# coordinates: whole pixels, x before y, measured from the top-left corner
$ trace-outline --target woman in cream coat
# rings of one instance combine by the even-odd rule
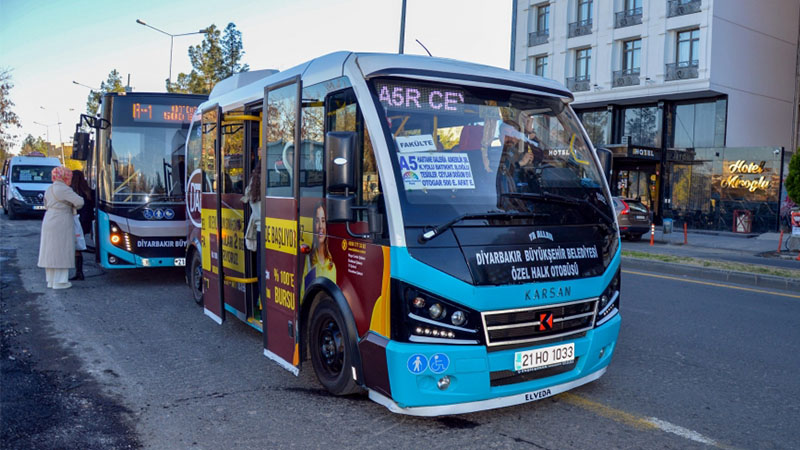
[[[69,269],[74,267],[75,244],[74,225],[74,218],[75,210],[83,206],[84,200],[70,188],[72,172],[64,166],[54,168],[51,173],[53,184],[46,190],[44,200],[46,211],[42,224],[38,266],[46,269],[47,287],[55,289],[65,289],[71,286],[68,280]]]

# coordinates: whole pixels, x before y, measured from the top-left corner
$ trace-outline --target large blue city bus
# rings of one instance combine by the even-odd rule
[[[594,149],[570,104],[573,95],[556,81],[486,66],[432,57],[336,52],[283,71],[217,88],[195,114],[187,145],[187,209],[191,217],[186,253],[188,282],[207,316],[221,324],[231,315],[248,323],[262,335],[264,355],[297,376],[304,360],[309,360],[320,383],[336,396],[362,392],[394,412],[425,416],[461,413],[513,405],[546,398],[600,378],[612,359],[620,326],[620,261],[619,234],[600,152]],[[249,232],[253,210],[242,197],[260,166],[260,233]]]
[[[99,118],[82,116],[82,120],[95,128],[96,151],[87,151],[80,148],[81,144],[88,147],[88,142],[76,133],[75,151],[87,159],[87,177],[96,191],[96,211],[93,230],[97,261],[106,269],[176,266],[185,266],[184,253],[186,230],[186,218],[184,205],[185,189],[183,182],[185,173],[184,150],[189,124],[196,108],[208,96],[164,93],[127,93],[107,93],[102,97]]]

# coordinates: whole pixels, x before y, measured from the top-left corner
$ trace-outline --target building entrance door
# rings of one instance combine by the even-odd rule
[[[658,213],[658,185],[657,164],[642,166],[627,166],[621,165],[618,169],[616,179],[616,190],[619,196],[627,198],[634,198],[639,200],[657,215]]]

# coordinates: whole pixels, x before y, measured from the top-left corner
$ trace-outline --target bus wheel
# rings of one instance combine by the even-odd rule
[[[203,301],[203,294],[202,285],[203,281],[202,264],[200,257],[196,251],[194,251],[192,256],[190,272],[190,284],[194,301],[199,305],[202,305]]]
[[[361,390],[351,376],[352,357],[349,338],[343,317],[338,307],[331,298],[324,296],[317,302],[311,315],[310,336],[310,350],[312,363],[318,379],[327,390],[335,395],[346,395],[356,393]]]

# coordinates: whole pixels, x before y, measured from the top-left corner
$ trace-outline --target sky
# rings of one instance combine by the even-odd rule
[[[136,92],[163,92],[170,69],[170,37],[136,23],[137,19],[172,34],[193,32],[214,24],[222,30],[232,21],[242,33],[244,56],[241,62],[249,64],[250,69],[286,69],[319,56],[338,50],[398,53],[402,0],[266,0],[254,1],[168,0],[104,1],[72,0],[0,0],[0,68],[10,69],[13,83],[10,96],[23,128],[10,131],[17,136],[12,152],[18,152],[23,138],[29,134],[58,142],[70,143],[80,114],[85,112],[89,88],[78,85],[72,81],[96,88],[116,68]],[[427,54],[415,40],[421,41],[433,55],[509,68],[512,0],[407,0],[404,53]],[[202,42],[203,35],[174,37],[172,79],[191,70],[187,49]]]

